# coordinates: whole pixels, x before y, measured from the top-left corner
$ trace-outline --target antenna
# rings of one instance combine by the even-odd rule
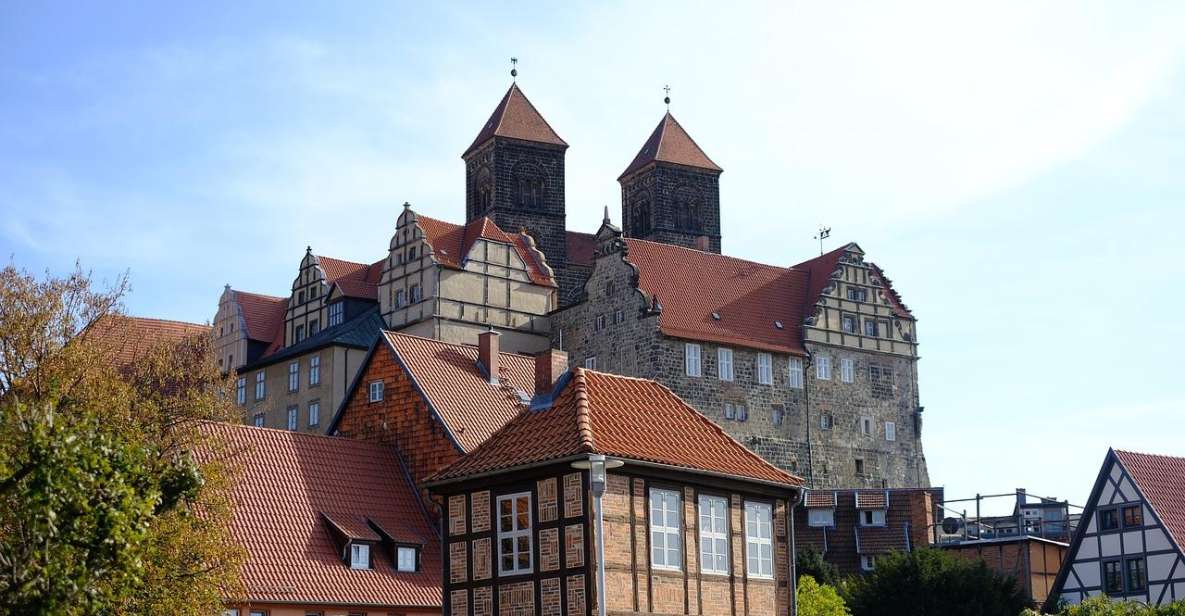
[[[822,255],[824,251],[823,248],[823,241],[829,237],[831,233],[831,228],[820,225],[818,232],[814,239],[818,240],[820,244],[820,254]]]
[[[511,57],[510,59],[512,66],[510,73],[512,77],[512,81],[516,81],[517,74],[517,65],[518,61],[517,57]]]

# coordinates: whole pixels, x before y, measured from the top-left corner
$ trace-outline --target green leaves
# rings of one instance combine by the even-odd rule
[[[968,561],[935,549],[920,549],[909,553],[894,553],[877,560],[875,570],[869,574],[852,578],[843,585],[843,595],[855,616],[943,616],[951,614],[970,616],[1015,616],[1027,606],[1013,579],[998,575],[980,561]]]
[[[810,575],[801,575],[798,580],[797,592],[799,616],[847,616],[851,614],[844,601],[833,586],[819,583]]]
[[[1180,601],[1164,606],[1149,606],[1133,601],[1114,601],[1107,597],[1102,596],[1089,599],[1080,604],[1066,607],[1057,613],[1063,616],[1185,616],[1185,601]],[[1022,616],[1037,616],[1038,612],[1030,610],[1025,612]]]

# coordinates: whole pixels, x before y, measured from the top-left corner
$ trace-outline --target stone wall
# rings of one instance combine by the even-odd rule
[[[717,253],[721,253],[721,237],[718,172],[671,165],[658,164],[622,179],[622,223],[626,236],[683,246]],[[677,224],[676,207],[685,203],[689,198],[698,204],[700,223],[698,232]],[[651,213],[650,232],[640,234],[632,226],[634,220],[631,210],[641,199],[649,198]]]

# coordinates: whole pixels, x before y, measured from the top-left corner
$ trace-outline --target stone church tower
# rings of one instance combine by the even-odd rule
[[[618,181],[622,188],[622,220],[625,236],[665,243],[716,253],[721,253],[721,236],[719,194],[719,176],[722,171],[702,150],[668,111]]]
[[[562,290],[570,289],[583,281],[569,279],[566,228],[565,179],[565,152],[568,147],[516,85],[512,84],[472,144],[462,156],[466,166],[466,223],[487,215],[503,230],[512,233],[525,229],[543,252]]]

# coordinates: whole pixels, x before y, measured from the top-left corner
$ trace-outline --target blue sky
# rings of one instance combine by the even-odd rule
[[[0,253],[28,269],[66,271],[78,257],[102,279],[129,269],[135,287],[127,305],[133,314],[198,321],[211,319],[222,286],[285,294],[306,244],[322,254],[369,262],[382,257],[402,201],[450,221],[463,217],[462,153],[509,84],[508,57],[520,57],[520,85],[571,147],[566,160],[569,227],[593,231],[606,204],[619,217],[617,177],[662,115],[662,85],[672,85],[672,112],[722,168],[724,251],[737,256],[788,266],[818,253],[813,231],[821,222],[835,229],[830,245],[856,240],[885,270],[919,318],[921,394],[926,410],[925,445],[932,479],[954,496],[1027,489],[1083,502],[1108,445],[1185,456],[1185,395],[1175,361],[1185,337],[1182,242],[1185,209],[1185,5],[1178,3],[853,3],[701,4],[673,3],[403,4],[323,3],[50,3],[0,4]]]

